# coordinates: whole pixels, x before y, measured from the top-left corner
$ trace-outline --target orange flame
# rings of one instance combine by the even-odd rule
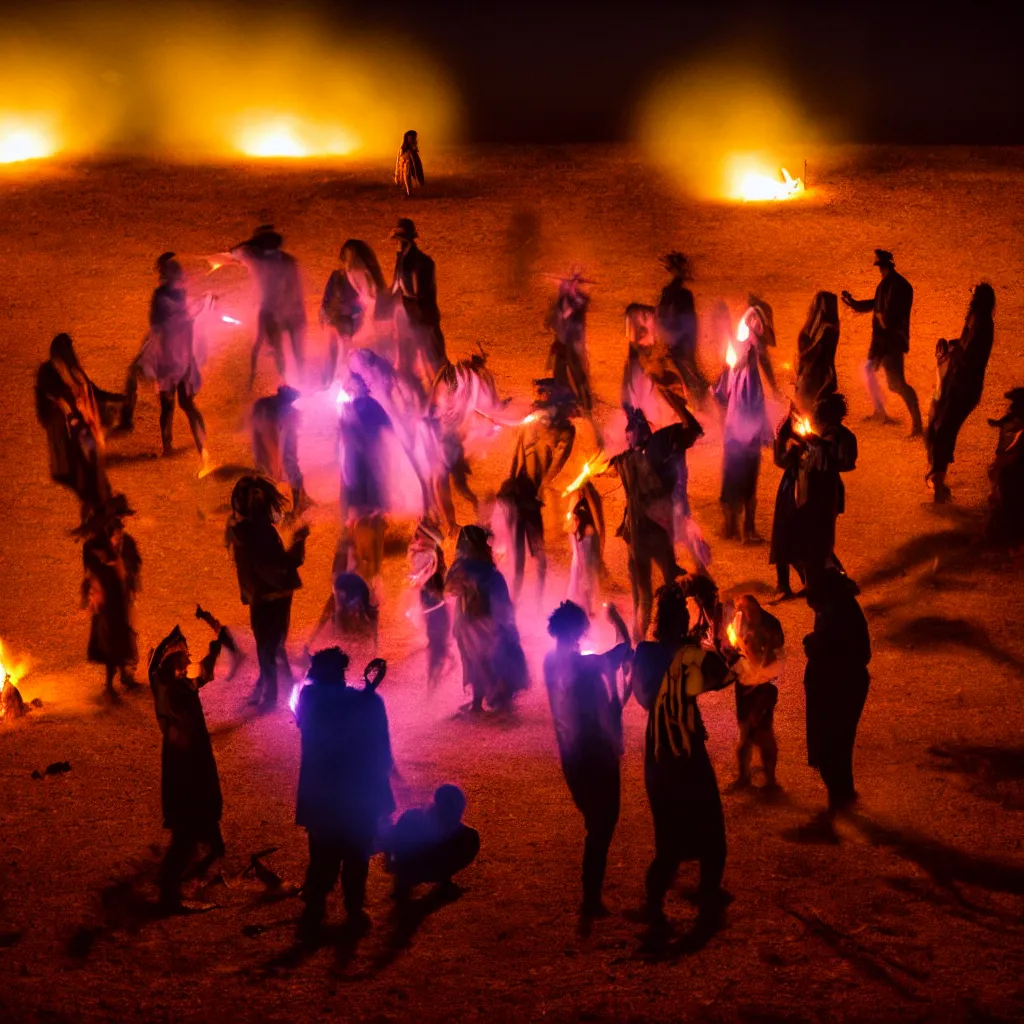
[[[575,492],[591,477],[600,475],[607,471],[611,465],[610,461],[603,452],[599,453],[586,461],[580,472],[570,485],[562,493],[563,498]]]
[[[726,631],[729,644],[733,647],[738,647],[739,641],[738,632],[736,624],[739,620],[739,615],[734,620],[727,625]]]
[[[794,430],[800,437],[806,437],[814,433],[813,427],[810,418],[806,416],[801,417],[797,416],[794,425]]]
[[[781,168],[782,181],[763,174],[749,173],[741,181],[739,190],[742,201],[774,201],[790,199],[805,192],[804,181],[800,178],[793,179],[786,169]]]
[[[41,123],[24,119],[4,118],[0,120],[0,164],[12,163],[45,158],[54,154],[59,148],[51,132]]]
[[[17,663],[13,663],[9,660],[9,654],[6,658],[2,642],[0,642],[0,686],[6,680],[16,687],[28,670],[28,665],[27,661],[22,661]]]

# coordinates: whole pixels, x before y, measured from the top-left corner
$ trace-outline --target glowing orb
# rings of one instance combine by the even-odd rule
[[[225,323],[236,325],[240,325],[241,321],[228,315],[222,315],[221,320]]]
[[[334,126],[323,126],[308,124],[291,117],[247,120],[238,131],[235,141],[235,148],[245,155],[258,158],[298,159],[316,156],[335,156],[349,154],[357,148],[358,142],[349,132]]]
[[[727,348],[725,358],[726,364],[730,369],[735,367],[738,359],[737,354],[732,344],[730,343]]]
[[[0,123],[0,163],[11,163],[45,158],[55,153],[57,149],[56,142],[50,132],[40,125],[18,119],[2,119]]]
[[[739,187],[739,196],[744,201],[774,201],[790,199],[806,191],[802,178],[793,179],[786,169],[781,168],[782,181],[765,174],[749,173],[742,178]]]

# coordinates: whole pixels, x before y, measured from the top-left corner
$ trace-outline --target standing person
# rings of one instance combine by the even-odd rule
[[[69,335],[61,333],[51,341],[48,360],[40,365],[37,375],[35,396],[37,417],[47,435],[51,479],[73,490],[80,501],[82,523],[112,497],[106,466],[105,422],[112,418],[113,412],[124,400],[124,396],[102,390],[94,385],[81,365]]]
[[[758,351],[753,330],[749,330],[744,341],[736,341],[741,350],[734,355],[735,361],[722,375],[715,389],[716,397],[725,410],[723,430],[724,446],[723,476],[720,496],[725,522],[723,537],[730,540],[740,536],[744,544],[759,543],[762,539],[756,528],[757,487],[763,448],[772,439],[767,417],[765,397],[758,367]]]
[[[260,350],[264,343],[270,345],[279,377],[285,378],[284,334],[288,334],[298,372],[301,378],[304,367],[304,349],[307,324],[302,283],[297,260],[282,249],[283,237],[270,225],[262,225],[256,229],[252,237],[231,248],[229,256],[246,267],[255,279],[259,300],[257,334],[251,353],[249,387],[253,385]]]
[[[871,647],[867,623],[856,598],[860,588],[839,569],[830,568],[814,579],[808,589],[808,603],[815,615],[813,631],[803,639],[807,662],[804,678],[808,764],[819,771],[828,792],[828,811],[821,823],[829,829],[833,817],[853,804],[857,798],[853,776],[853,754],[858,723],[868,694]]]
[[[696,699],[700,693],[724,688],[733,681],[729,668],[718,653],[702,648],[698,636],[691,634],[685,589],[676,582],[659,589],[654,642],[641,642],[636,649],[631,678],[638,703],[648,712],[644,760],[645,785],[654,821],[655,855],[646,877],[646,916],[654,927],[665,928],[664,901],[682,860],[699,860],[698,904],[703,923],[713,928],[731,897],[721,888],[726,858],[725,823],[717,780],[706,747],[706,733]]]
[[[691,400],[702,406],[709,390],[709,385],[697,363],[698,339],[698,324],[693,293],[686,285],[694,278],[689,258],[675,250],[662,258],[662,265],[671,276],[670,282],[662,289],[656,311],[657,328],[682,379]]]
[[[835,359],[840,337],[840,326],[837,296],[832,292],[819,291],[814,296],[804,325],[798,337],[798,359],[795,398],[796,405],[804,415],[810,415],[818,401],[837,391],[838,387]]]
[[[140,353],[129,370],[126,386],[126,402],[121,419],[121,429],[131,429],[137,393],[137,380],[140,375],[157,383],[160,403],[160,425],[163,456],[173,454],[173,425],[175,401],[185,414],[205,470],[209,463],[204,419],[195,404],[195,397],[201,385],[200,369],[195,355],[194,322],[198,314],[190,308],[184,271],[172,252],[165,252],[158,257],[154,268],[160,281],[151,299],[148,335]]]
[[[327,898],[340,876],[345,909],[350,927],[363,931],[370,923],[364,909],[369,863],[382,821],[396,810],[390,782],[393,766],[386,706],[373,685],[358,690],[348,687],[345,674],[350,660],[341,649],[334,647],[315,652],[308,673],[309,682],[299,693],[295,719],[301,734],[301,755],[295,824],[307,829],[310,859],[301,895],[305,905],[299,924],[300,937],[308,941],[317,938],[325,915]]]
[[[583,899],[579,910],[583,917],[602,917],[608,914],[601,898],[608,854],[620,811],[620,762],[623,754],[622,711],[623,701],[616,682],[619,668],[632,652],[623,623],[621,628],[622,642],[604,655],[583,655],[579,644],[591,625],[587,615],[576,603],[563,602],[549,618],[548,633],[556,640],[556,648],[545,657],[544,674],[564,777],[573,800],[583,816],[586,833],[583,860]],[[613,606],[608,609],[612,623],[622,623]]]
[[[627,346],[627,355],[621,387],[621,400],[623,408],[629,406],[642,409],[650,422],[662,426],[674,420],[686,422],[689,416],[686,397],[687,389],[665,344],[659,340],[655,328],[655,308],[632,302],[625,311]]]
[[[137,634],[131,621],[135,597],[140,588],[141,557],[134,539],[124,528],[123,516],[133,514],[120,494],[108,504],[108,508],[94,515],[79,531],[87,538],[83,546],[84,579],[82,585],[82,605],[92,613],[87,655],[89,662],[104,665],[106,673],[106,695],[114,697],[114,678],[119,672],[122,686],[127,690],[133,690],[139,685],[133,675],[138,662]]]
[[[163,911],[171,913],[208,908],[203,905],[185,904],[181,898],[181,882],[190,858],[200,843],[209,847],[206,867],[223,857],[225,849],[220,827],[223,804],[216,763],[198,689],[212,681],[221,647],[227,645],[225,630],[214,620],[217,632],[198,668],[198,674],[188,675],[191,662],[188,643],[177,625],[159,645],[150,659],[148,672],[157,718],[162,734],[161,800],[165,827],[171,830],[171,840],[160,868],[160,905]]]
[[[745,324],[757,351],[757,357],[762,372],[777,401],[781,396],[777,385],[769,349],[777,347],[773,309],[766,301],[751,293],[748,296],[748,307],[740,321]]]
[[[253,465],[258,473],[278,483],[286,480],[290,487],[293,513],[300,513],[314,504],[304,489],[303,478],[298,459],[298,435],[301,424],[301,413],[295,406],[302,393],[288,385],[279,386],[275,394],[258,399],[252,404],[251,419]]]
[[[569,276],[560,280],[557,294],[545,320],[545,327],[555,334],[548,357],[547,370],[559,385],[571,389],[583,414],[589,419],[597,432],[593,417],[594,398],[589,372],[589,364],[586,342],[586,318],[591,296],[583,289],[585,285],[592,283],[583,277],[582,267],[575,265],[570,270]]]
[[[999,420],[988,419],[989,425],[999,430],[995,458],[988,471],[991,487],[984,529],[984,538],[989,544],[1016,546],[1024,539],[1024,388],[1015,388],[1005,394],[1011,405]]]
[[[390,292],[395,300],[395,329],[398,345],[397,370],[406,382],[423,390],[421,376],[426,378],[427,388],[431,386],[437,374],[448,361],[437,298],[436,269],[434,260],[420,250],[416,242],[418,233],[412,219],[400,218],[390,237],[399,243]]]
[[[569,531],[570,537],[571,559],[568,600],[582,607],[588,616],[594,614],[600,592],[600,577],[602,566],[602,549],[604,529],[603,509],[599,493],[589,480],[581,488],[570,514]]]
[[[455,558],[446,578],[445,592],[456,599],[453,630],[462,663],[463,687],[471,691],[473,712],[481,712],[485,703],[498,710],[508,710],[516,693],[528,686],[526,662],[515,621],[515,608],[510,597],[506,580],[495,565],[486,530],[472,525],[461,528],[456,546]]]
[[[272,483],[261,478],[244,476],[236,484],[231,497],[232,513],[228,522],[226,538],[235,562],[242,603],[250,608],[250,621],[256,645],[260,674],[249,701],[269,710],[275,708],[278,697],[278,660],[287,665],[286,645],[289,628],[293,593],[302,586],[298,571],[304,560],[309,527],[304,525],[294,533],[292,544],[286,549],[274,523],[280,514],[283,499]]]
[[[422,188],[424,184],[424,171],[418,148],[418,133],[414,129],[404,132],[403,141],[397,157],[394,178],[395,184],[402,188],[407,198],[411,197],[414,188]]]
[[[417,526],[408,551],[411,572],[409,581],[419,588],[419,602],[428,640],[428,690],[435,690],[449,658],[451,630],[451,618],[445,597],[445,583],[446,565],[443,547],[443,536],[439,523],[426,516]]]
[[[909,351],[911,310],[913,301],[913,289],[909,282],[895,270],[893,253],[876,248],[874,265],[878,266],[881,277],[873,299],[856,301],[848,290],[841,293],[843,303],[856,313],[872,312],[872,337],[865,369],[867,387],[874,405],[874,414],[867,419],[876,419],[883,423],[892,423],[886,412],[884,401],[876,375],[879,369],[884,370],[889,390],[902,398],[910,413],[912,424],[911,437],[924,433],[917,394],[905,379],[904,358]]]
[[[931,405],[925,439],[929,462],[929,471],[925,477],[934,489],[934,498],[937,503],[950,501],[951,492],[945,481],[948,465],[952,463],[958,433],[966,419],[979,403],[982,395],[985,374],[994,339],[993,313],[995,302],[994,289],[983,281],[974,288],[962,333],[958,339],[940,339],[936,348],[937,374],[936,388]]]
[[[538,604],[542,604],[547,565],[541,493],[544,482],[545,468],[534,445],[527,448],[524,436],[521,430],[517,443],[509,476],[501,485],[497,494],[497,501],[504,519],[508,537],[514,551],[514,578],[513,591],[514,599],[518,603],[523,583],[527,546],[531,556],[536,562],[538,582]]]

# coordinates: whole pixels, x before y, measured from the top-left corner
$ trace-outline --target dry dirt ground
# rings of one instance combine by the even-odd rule
[[[1009,151],[834,150],[810,155],[813,192],[799,202],[768,207],[688,202],[625,149],[470,150],[426,158],[430,187],[412,203],[396,195],[383,168],[220,169],[128,163],[20,170],[0,178],[4,371],[0,458],[5,482],[0,637],[33,664],[22,691],[44,705],[0,734],[0,1006],[6,1020],[572,1020],[576,1021],[1013,1020],[1024,1017],[1024,726],[1019,557],[987,555],[972,543],[988,491],[985,474],[1006,389],[1024,383],[1020,236],[1024,221],[1024,153]],[[823,805],[823,786],[805,764],[801,642],[812,618],[802,600],[780,607],[789,647],[778,712],[782,798],[727,794],[728,886],[736,897],[722,931],[696,952],[682,939],[654,958],[625,912],[639,904],[653,837],[641,779],[642,713],[628,706],[622,817],[611,853],[606,896],[614,916],[582,931],[576,916],[582,827],[561,778],[539,668],[547,644],[542,621],[566,585],[567,547],[552,539],[554,569],[542,610],[530,595],[519,611],[535,681],[512,720],[465,718],[457,669],[429,696],[420,641],[401,603],[405,566],[398,527],[388,566],[382,649],[392,668],[385,686],[405,807],[447,780],[463,785],[484,846],[458,900],[440,907],[428,897],[398,917],[376,865],[370,879],[371,932],[357,946],[340,939],[305,957],[292,948],[299,902],[242,873],[253,851],[276,846],[266,861],[287,883],[302,879],[306,837],[292,824],[299,737],[287,711],[255,718],[243,708],[253,668],[203,691],[225,794],[228,886],[212,893],[218,908],[198,917],[157,919],[151,911],[160,845],[159,737],[147,688],[114,706],[101,701],[102,670],[83,661],[89,620],[78,609],[81,553],[71,536],[75,502],[47,479],[45,445],[31,408],[34,372],[55,332],[70,331],[94,380],[116,388],[144,332],[154,256],[171,247],[201,273],[200,255],[224,248],[267,219],[279,226],[304,269],[311,315],[341,240],[363,237],[391,264],[386,234],[398,215],[412,215],[436,263],[450,354],[463,356],[484,341],[503,392],[524,403],[547,353],[542,318],[552,285],[544,276],[578,261],[596,282],[588,338],[603,417],[613,420],[624,348],[621,312],[629,301],[652,301],[662,280],[656,258],[674,246],[694,257],[700,310],[723,297],[737,317],[749,289],[775,304],[781,378],[814,289],[872,294],[872,247],[891,248],[916,291],[908,376],[928,407],[935,338],[960,331],[971,285],[987,277],[998,294],[996,346],[981,407],[964,429],[950,479],[956,502],[941,513],[928,503],[923,448],[900,429],[859,424],[868,407],[859,377],[870,321],[844,313],[838,366],[861,446],[837,550],[862,589],[876,653],[855,763],[862,803],[835,846],[797,843],[794,830]],[[155,395],[145,390],[135,435],[112,442],[112,478],[139,512],[131,524],[145,562],[137,619],[143,656],[176,621],[205,644],[191,611],[198,599],[224,617],[252,647],[222,535],[230,472],[198,480],[183,420],[177,421],[179,455],[159,461]],[[246,463],[244,375],[251,318],[245,274],[230,268],[202,280],[244,324],[214,330],[201,400],[219,462]],[[318,507],[294,617],[293,650],[297,655],[325,597],[338,525],[324,416],[313,412],[303,454]],[[714,571],[723,587],[763,593],[773,580],[765,549],[717,542],[720,441],[714,426],[691,456],[691,496],[714,547]],[[735,721],[731,693],[703,698],[712,756],[723,787],[734,777]],[[532,274],[518,299],[509,298],[508,224],[517,212],[535,217],[540,233]],[[510,438],[499,436],[474,470],[479,490],[494,489],[507,463]],[[628,609],[622,542],[608,537],[612,589]],[[760,529],[767,535],[778,472],[767,461],[761,479]],[[681,898],[669,907],[683,938],[694,914]],[[35,781],[29,773],[68,759],[71,773]],[[584,426],[573,472],[594,442]],[[274,386],[265,363],[257,390]]]

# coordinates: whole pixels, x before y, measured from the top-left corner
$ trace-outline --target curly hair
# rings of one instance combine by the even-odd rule
[[[689,634],[690,617],[687,602],[687,595],[684,586],[677,581],[661,586],[656,594],[657,604],[655,619],[654,637],[658,642],[670,644],[682,642]]]
[[[312,655],[311,661],[307,674],[308,678],[314,682],[321,683],[344,682],[345,672],[349,664],[349,657],[340,647],[335,646],[319,650]]]
[[[549,635],[556,639],[572,641],[577,640],[585,634],[589,628],[590,623],[587,615],[583,608],[571,601],[563,601],[549,618],[547,629]]]

